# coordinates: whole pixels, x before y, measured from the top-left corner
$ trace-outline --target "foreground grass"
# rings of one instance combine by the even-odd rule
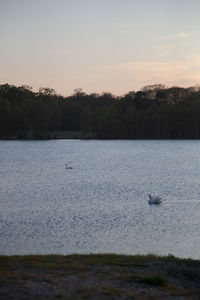
[[[58,255],[40,255],[18,256],[0,256],[0,299],[200,299],[200,261],[178,259],[172,256],[162,257],[158,257],[153,255],[141,256],[130,256],[110,254],[98,255],[70,255],[66,256]]]

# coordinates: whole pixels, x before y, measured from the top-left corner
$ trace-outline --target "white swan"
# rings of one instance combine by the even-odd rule
[[[153,198],[150,194],[149,196],[149,201],[147,202],[151,205],[152,204],[160,204],[162,202],[162,198],[158,196],[153,196]]]
[[[66,170],[71,169],[73,168],[67,165],[69,164],[66,164]]]

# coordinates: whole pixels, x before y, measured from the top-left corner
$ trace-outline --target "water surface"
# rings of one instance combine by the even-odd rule
[[[200,258],[200,192],[199,187],[200,165],[200,141],[130,141],[122,140],[112,141],[50,140],[48,141],[0,141],[0,254],[42,254],[57,253],[61,254],[78,253],[104,253],[110,252],[130,254],[139,254],[154,253],[164,255],[169,253],[182,257]],[[162,195],[164,202],[159,206],[148,206],[148,193]]]

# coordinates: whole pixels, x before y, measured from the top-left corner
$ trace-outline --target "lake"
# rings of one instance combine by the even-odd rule
[[[162,255],[172,254],[176,256],[200,259],[200,190],[199,186],[200,170],[200,141],[190,140],[186,141],[132,140],[48,140],[46,141],[0,141],[0,254],[49,254],[92,253],[108,253],[143,254],[152,253]],[[163,202],[158,206],[148,204],[148,194],[156,194],[162,196]]]

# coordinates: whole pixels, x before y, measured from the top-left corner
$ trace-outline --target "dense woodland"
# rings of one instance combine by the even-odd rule
[[[109,93],[95,94],[86,94],[81,89],[77,89],[72,96],[64,97],[56,94],[54,90],[49,88],[40,88],[38,92],[33,92],[31,87],[25,86],[17,87],[13,85],[5,84],[0,85],[0,138],[27,138],[29,132],[81,132],[82,136],[86,138],[102,138],[107,139],[118,138],[135,139],[144,138],[159,139],[200,138],[200,89],[197,87],[184,88],[176,87],[167,88],[162,85],[153,85],[147,86],[136,92],[132,91],[120,97],[116,97]]]

